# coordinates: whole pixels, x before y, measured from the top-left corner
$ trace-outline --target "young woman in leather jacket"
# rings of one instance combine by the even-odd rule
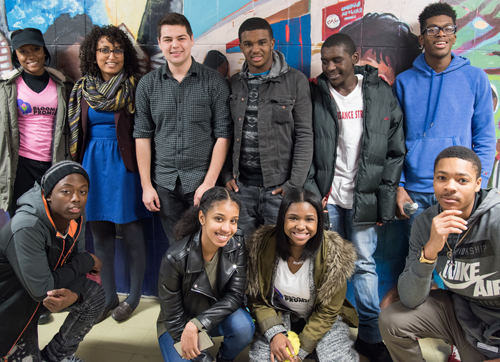
[[[217,361],[233,361],[239,353],[251,342],[255,327],[250,316],[242,307],[246,281],[246,253],[242,232],[236,229],[241,205],[233,193],[221,187],[215,187],[205,192],[198,208],[192,207],[184,214],[174,230],[176,240],[167,251],[162,260],[159,281],[159,294],[161,309],[157,326],[159,342],[164,360],[168,362],[179,362],[185,359],[196,361],[214,361],[213,357],[205,350],[199,351],[198,332],[207,332],[211,336],[225,336],[216,358]],[[182,358],[174,347],[174,343],[181,341]]]

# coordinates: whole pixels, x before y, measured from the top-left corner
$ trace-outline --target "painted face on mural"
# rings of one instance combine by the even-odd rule
[[[385,80],[390,86],[394,83],[396,75],[391,63],[389,57],[385,56],[385,61],[380,58],[380,62],[377,62],[377,57],[375,53],[372,49],[368,49],[364,54],[359,61],[358,65],[370,65],[374,67],[378,68],[378,73],[379,77]]]
[[[194,39],[188,35],[186,28],[182,25],[163,25],[161,28],[161,36],[158,40],[158,43],[161,50],[168,63],[169,67],[177,67],[181,66],[191,59],[191,49],[194,45]]]
[[[348,82],[352,81],[355,76],[354,71],[354,65],[359,61],[359,56],[356,51],[352,56],[345,51],[343,46],[331,46],[333,47],[322,48],[321,53],[322,69],[325,76],[327,77],[334,89],[341,88]]]
[[[441,29],[438,34],[434,36],[429,36],[425,31],[423,35],[418,36],[420,45],[424,47],[426,60],[429,62],[451,56],[452,47],[455,43],[456,39],[456,34],[446,35]],[[454,25],[452,18],[446,15],[440,15],[429,18],[426,22],[426,28],[432,26],[443,27],[447,25]]]
[[[246,31],[241,34],[240,48],[244,55],[247,62],[250,73],[257,74],[268,71],[271,67],[273,59],[273,55],[272,51],[274,47],[275,40],[271,38],[268,30],[264,29],[257,29],[259,30]]]
[[[104,36],[99,39],[96,50],[97,49],[103,50],[107,49],[110,51],[108,55],[99,50],[96,51],[96,59],[98,66],[100,69],[103,80],[106,81],[110,79],[116,75],[120,72],[124,65],[124,53],[117,55],[111,50],[119,49],[123,49],[119,43],[112,43]]]
[[[27,73],[38,76],[43,75],[45,71],[44,67],[45,57],[45,53],[43,47],[36,45],[31,44],[27,44],[18,48],[16,51],[17,56],[20,64]]]

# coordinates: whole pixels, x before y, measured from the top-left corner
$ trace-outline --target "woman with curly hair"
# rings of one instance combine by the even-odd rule
[[[134,98],[138,77],[139,64],[137,54],[130,40],[124,32],[115,26],[94,26],[84,40],[80,49],[80,68],[83,76],[75,85],[71,93],[69,105],[69,117],[71,133],[70,150],[73,158],[81,163],[88,173],[92,184],[97,186],[87,200],[86,213],[94,239],[95,253],[103,263],[101,274],[102,285],[106,293],[106,306],[98,321],[103,321],[112,310],[112,317],[117,321],[123,321],[129,317],[140,301],[146,259],[145,238],[141,219],[152,216],[141,201],[142,193],[136,158],[135,144],[132,134],[133,130],[135,107]],[[121,226],[130,272],[130,293],[125,301],[120,303],[116,291],[114,268],[116,225]]]
[[[33,186],[35,181],[40,182],[43,175],[53,164],[65,159],[69,159],[68,144],[67,104],[73,81],[57,70],[47,67],[52,60],[45,44],[43,35],[39,29],[27,28],[14,31],[11,35],[12,59],[16,69],[0,77],[0,151],[1,157],[0,164],[0,209],[8,210],[12,218],[18,208],[16,200]]]
[[[282,361],[289,360],[293,362],[302,361],[308,356],[318,362],[359,362],[359,356],[354,349],[347,323],[353,326],[359,322],[354,307],[346,300],[347,280],[353,273],[355,268],[356,252],[351,243],[343,239],[335,232],[322,230],[324,213],[320,198],[310,191],[302,189],[293,189],[286,193],[280,206],[276,225],[262,226],[247,241],[248,257],[247,294],[250,311],[257,324],[255,336],[249,354],[249,362]],[[291,342],[289,332],[294,332],[299,335],[300,346],[294,349]]]

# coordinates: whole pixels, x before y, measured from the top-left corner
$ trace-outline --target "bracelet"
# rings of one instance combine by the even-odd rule
[[[437,260],[437,258],[433,260],[426,259],[424,256],[424,251],[425,253],[424,247],[424,245],[421,250],[421,254],[419,260],[421,263],[428,264],[434,264]]]

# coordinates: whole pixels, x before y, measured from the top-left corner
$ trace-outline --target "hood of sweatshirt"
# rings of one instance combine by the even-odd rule
[[[278,77],[286,73],[290,68],[286,62],[285,57],[282,53],[276,50],[273,50],[273,61],[269,73],[262,78],[266,79],[270,79]],[[253,76],[248,70],[248,65],[247,61],[245,61],[240,72],[241,77],[245,79]]]
[[[45,205],[44,199],[40,185],[36,182],[34,186],[17,200],[19,207],[15,214],[22,212],[34,215],[39,219],[50,229],[55,229],[54,225],[49,217],[48,210]]]

